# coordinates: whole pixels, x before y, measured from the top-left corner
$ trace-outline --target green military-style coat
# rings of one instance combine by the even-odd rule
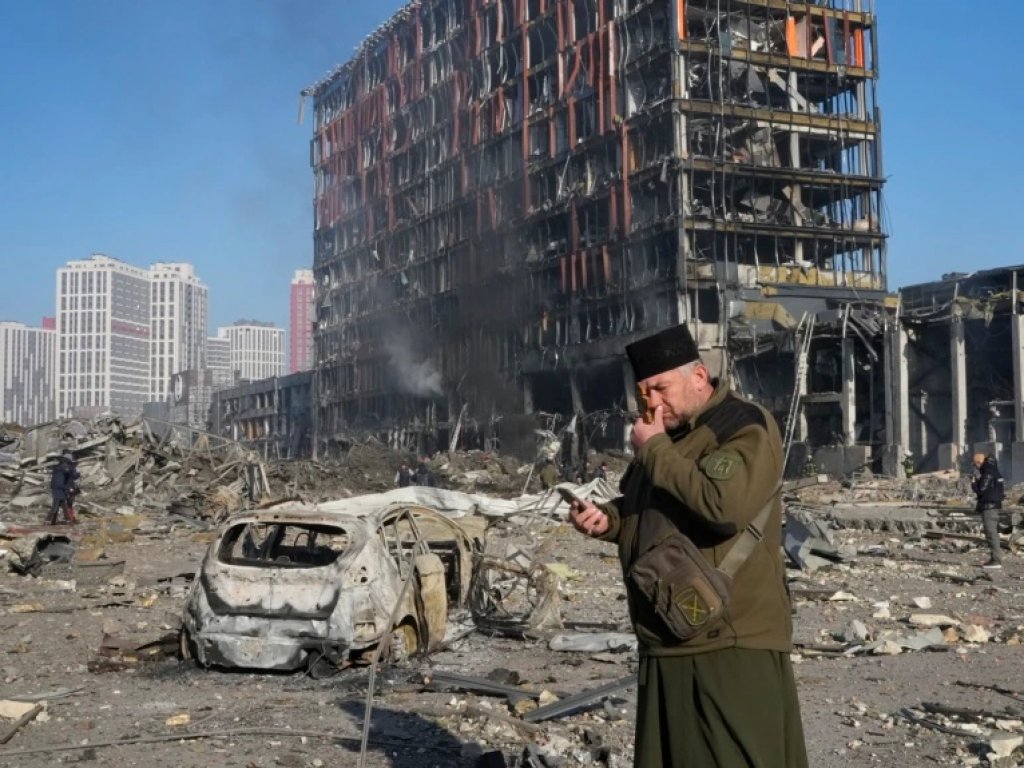
[[[617,543],[628,595],[631,618],[643,652],[650,656],[682,656],[729,648],[790,651],[792,643],[791,611],[781,553],[781,504],[777,493],[784,455],[776,420],[760,406],[734,395],[724,383],[718,385],[704,408],[685,424],[669,433],[655,435],[642,446],[620,483],[621,496],[600,506],[608,514],[610,529],[600,538]],[[667,633],[660,620],[632,587],[628,575],[637,554],[637,532],[639,519],[645,509],[658,509],[688,535],[712,564],[719,564],[744,528],[774,496],[774,501],[764,536],[734,578],[729,607],[724,620],[683,644]]]

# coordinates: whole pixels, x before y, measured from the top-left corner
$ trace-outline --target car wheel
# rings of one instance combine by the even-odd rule
[[[404,622],[392,631],[390,642],[390,658],[392,662],[398,664],[406,662],[419,650],[419,640],[416,628],[411,622]]]
[[[311,678],[317,680],[326,679],[338,674],[341,669],[323,654],[319,654],[314,657],[311,653],[309,658],[308,667],[308,673]]]

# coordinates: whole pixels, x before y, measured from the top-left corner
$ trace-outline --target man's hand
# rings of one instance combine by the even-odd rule
[[[665,432],[665,428],[663,418],[663,405],[658,405],[653,411],[653,421],[649,424],[644,423],[642,416],[637,418],[634,422],[631,437],[631,441],[634,449],[638,451],[650,438],[656,434]]]
[[[569,518],[574,527],[583,534],[590,536],[601,536],[609,530],[609,522],[606,514],[591,503],[578,500],[570,504]]]

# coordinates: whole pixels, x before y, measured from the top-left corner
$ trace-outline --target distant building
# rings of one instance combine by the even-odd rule
[[[205,367],[208,314],[208,288],[196,275],[193,265],[186,263],[171,263],[157,262],[150,267],[150,322],[151,348],[149,396],[151,400],[166,400],[171,375],[186,370],[195,370]]]
[[[184,424],[199,430],[208,430],[210,422],[210,410],[213,394],[218,391],[232,387],[237,383],[231,371],[207,368],[187,370],[175,373],[170,378],[170,390],[167,401],[169,407],[167,420],[174,423]]]
[[[206,351],[207,367],[212,370],[229,372],[233,371],[232,367],[231,350],[231,342],[229,338],[216,336],[218,337],[208,337],[206,341]]]
[[[311,456],[312,445],[312,372],[307,371],[281,377],[272,377],[213,392],[210,410],[210,430],[213,434],[248,444],[267,458],[293,459]]]
[[[102,254],[94,254],[87,259],[71,261],[57,271],[56,288],[57,377],[56,384],[56,415],[94,415],[107,411],[129,416],[139,415],[150,391],[150,272]]]
[[[47,316],[42,318],[41,328],[45,330],[56,330],[56,318],[54,317]]]
[[[28,327],[21,323],[0,322],[0,422],[17,424],[26,427],[50,421],[56,417],[54,395],[54,378],[56,366],[56,332],[52,329]]]
[[[290,305],[290,344],[289,365],[290,373],[313,369],[313,324],[315,320],[315,285],[312,269],[297,269],[291,282]]]
[[[251,381],[284,375],[284,329],[278,328],[272,324],[249,320],[241,320],[230,326],[220,328],[217,336],[230,341],[231,369],[239,372],[241,380]]]

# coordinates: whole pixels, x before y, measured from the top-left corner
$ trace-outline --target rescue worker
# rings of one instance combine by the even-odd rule
[[[551,458],[544,458],[543,465],[538,474],[542,489],[547,490],[552,488],[559,483],[559,472]]]
[[[988,569],[1000,569],[1002,556],[999,532],[999,520],[1005,493],[1004,481],[994,457],[983,453],[974,453],[973,462],[976,472],[972,480],[971,486],[977,497],[976,511],[981,514],[983,527],[990,549],[990,560],[981,567]]]
[[[413,474],[409,466],[408,461],[402,460],[394,478],[394,483],[396,487],[407,487],[412,484]]]
[[[608,467],[606,462],[601,462],[596,470],[594,471],[593,476],[594,479],[598,479],[607,480]]]
[[[51,475],[51,489],[52,503],[46,522],[50,525],[56,525],[58,516],[58,512],[62,512],[68,523],[74,524],[76,520],[70,505],[71,500],[77,487],[77,482],[80,476],[74,465],[73,458],[70,452],[64,452],[53,469]]]
[[[784,457],[777,423],[763,408],[732,393],[727,384],[712,379],[685,324],[637,341],[625,347],[638,385],[645,388],[649,411],[634,421],[631,440],[636,454],[620,483],[621,496],[597,507],[588,501],[572,503],[569,517],[579,532],[618,544],[633,627],[640,643],[640,665],[634,764],[637,768],[805,768],[808,764],[794,676],[789,657],[792,645],[791,611],[781,554],[781,507],[778,490]],[[704,627],[697,621],[693,636],[680,641],[630,575],[649,522],[660,518],[690,539],[709,564],[717,567],[737,541],[751,545],[732,581],[724,619]],[[754,538],[746,528],[762,512],[768,519]]]

